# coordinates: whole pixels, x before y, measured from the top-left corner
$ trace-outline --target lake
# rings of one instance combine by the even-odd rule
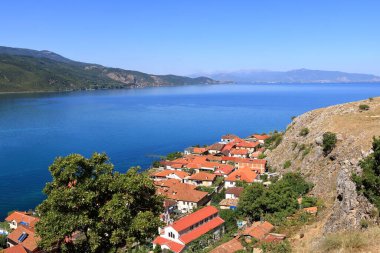
[[[275,129],[282,130],[290,123],[291,116],[298,115],[309,110],[340,103],[380,96],[380,84],[246,84],[228,84],[224,85],[207,85],[176,87],[166,87],[124,90],[113,90],[59,93],[19,94],[0,94],[0,192],[0,219],[4,217],[7,212],[15,209],[26,210],[33,208],[45,198],[41,192],[46,182],[50,180],[48,168],[56,156],[64,156],[74,152],[89,156],[94,152],[106,152],[118,171],[125,172],[129,167],[139,165],[145,169],[161,155],[180,150],[195,144],[209,144],[219,140],[220,136],[227,133],[233,133],[243,137],[253,133],[269,132]]]

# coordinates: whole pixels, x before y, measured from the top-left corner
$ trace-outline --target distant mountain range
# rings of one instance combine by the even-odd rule
[[[66,91],[96,89],[127,88],[132,88],[156,86],[171,86],[201,84],[213,84],[218,82],[207,77],[197,77],[193,78],[189,77],[172,75],[154,75],[141,72],[116,68],[110,68],[97,64],[93,64],[74,61],[52,52],[44,50],[40,51],[0,46],[0,92],[50,91]]]
[[[259,70],[249,71],[223,72],[215,73],[211,74],[207,74],[207,76],[213,79],[221,81],[241,82],[250,83],[343,83],[366,82],[380,82],[380,77],[378,76],[367,74],[348,73],[337,71],[326,71],[320,70],[298,69],[299,70],[283,71],[263,71]]]

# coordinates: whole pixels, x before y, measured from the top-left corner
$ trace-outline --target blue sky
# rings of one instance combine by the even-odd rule
[[[53,1],[45,0],[33,1],[3,0],[1,4],[0,45],[53,51],[71,59],[102,64],[107,66],[138,70],[150,73],[165,74],[171,73],[178,74],[249,69],[284,70],[303,68],[369,73],[380,75],[380,1],[374,0],[288,0],[266,1],[212,0],[155,0],[117,1],[77,0]]]

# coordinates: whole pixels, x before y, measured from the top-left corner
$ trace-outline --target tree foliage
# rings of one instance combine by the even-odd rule
[[[108,157],[104,154],[95,153],[89,159],[77,154],[57,158],[49,168],[53,181],[48,183],[43,190],[47,197],[36,209],[41,219],[36,226],[37,233],[41,238],[40,247],[48,250],[56,246],[63,252],[103,252],[107,249],[122,247],[128,248],[139,243],[145,243],[155,235],[160,222],[158,217],[162,209],[162,198],[155,196],[155,188],[152,182],[146,175],[137,173],[138,168],[131,168],[127,173],[123,174],[114,171]],[[76,235],[74,240],[72,235]]]
[[[180,152],[172,152],[174,153],[169,153],[166,157],[166,159],[171,161],[181,157],[184,155]]]
[[[353,174],[353,180],[356,184],[358,190],[364,194],[371,203],[373,203],[380,211],[380,138],[375,138],[374,136],[372,146],[373,152],[372,154],[360,161],[360,165],[363,171],[361,175]]]
[[[305,194],[311,190],[313,186],[312,184],[305,181],[299,173],[286,173],[282,179],[270,185],[270,187],[266,188],[261,184],[255,183],[246,187],[243,192],[239,200],[238,209],[240,213],[252,220],[258,220],[268,214],[273,214],[285,217],[295,212],[298,206],[297,198]]]

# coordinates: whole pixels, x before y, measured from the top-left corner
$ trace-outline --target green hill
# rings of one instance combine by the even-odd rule
[[[0,92],[50,91],[66,91],[96,89],[131,88],[157,86],[168,86],[218,83],[210,78],[204,77],[192,78],[188,77],[171,75],[152,75],[136,71],[126,70],[115,68],[110,68],[95,64],[91,64],[73,61],[49,51],[41,51],[4,47],[0,47]]]

